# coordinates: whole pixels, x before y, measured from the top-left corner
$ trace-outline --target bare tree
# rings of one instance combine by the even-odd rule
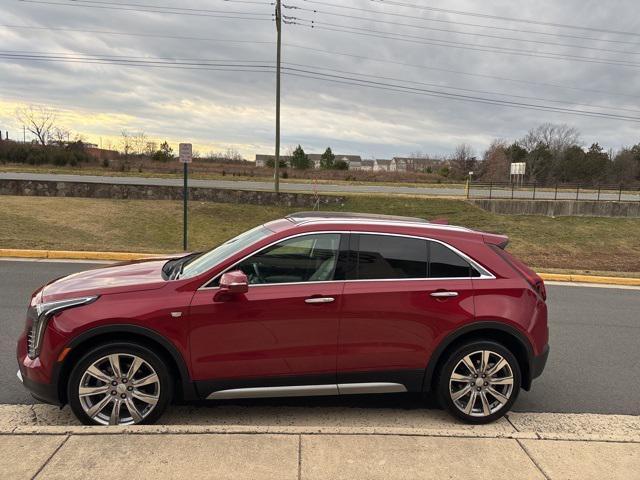
[[[133,149],[133,144],[132,137],[126,129],[121,130],[121,147],[124,154],[127,157],[132,153]]]
[[[69,141],[71,134],[70,130],[57,127],[53,127],[50,137],[48,141],[50,143],[52,142],[62,146],[67,142]]]
[[[557,124],[545,123],[535,128],[530,130],[518,143],[529,152],[541,145],[548,147],[555,155],[563,152],[568,148],[575,145],[581,146],[582,142],[580,133],[576,128],[563,124]]]
[[[18,108],[16,111],[16,119],[23,124],[29,132],[35,135],[41,145],[45,146],[50,140],[55,127],[56,115],[52,109],[42,106],[32,106]]]
[[[144,154],[149,157],[151,157],[158,149],[158,144],[154,141],[149,141],[145,143]]]
[[[142,131],[132,136],[132,140],[133,148],[136,154],[140,155],[144,153],[145,146],[147,139],[146,134]]]
[[[477,160],[471,146],[463,143],[459,145],[451,159],[451,165],[454,175],[460,178],[466,178],[469,174],[469,172],[474,170],[477,163]]]
[[[509,177],[510,160],[506,151],[508,147],[504,141],[495,139],[483,155],[483,160],[480,165],[480,169],[479,176],[481,176],[483,180],[496,181],[500,181],[507,180]]]

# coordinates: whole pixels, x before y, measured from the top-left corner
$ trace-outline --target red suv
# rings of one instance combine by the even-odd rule
[[[173,399],[192,400],[398,392],[435,392],[444,408],[469,423],[488,423],[507,413],[521,388],[529,390],[533,379],[542,373],[548,354],[548,334],[544,284],[540,277],[504,250],[508,238],[411,218],[352,214],[299,213],[252,229],[205,253],[107,267],[63,277],[37,290],[31,298],[25,330],[18,342],[19,377],[38,400],[60,405],[69,403],[76,416],[85,424],[120,425],[155,422]]]

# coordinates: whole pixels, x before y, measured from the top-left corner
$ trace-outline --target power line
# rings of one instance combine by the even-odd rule
[[[140,57],[127,57],[129,58],[103,56],[47,54],[42,53],[38,54],[0,52],[0,58],[21,61],[37,61],[70,63],[111,65],[143,67],[171,68],[189,70],[209,70],[271,72],[275,67],[272,62],[266,61],[233,61],[224,60],[214,61],[192,61],[153,59],[145,60]]]
[[[337,56],[342,56],[350,58],[354,58],[381,63],[442,72],[475,77],[518,83],[526,85],[532,85],[579,91],[631,98],[640,98],[640,96],[620,93],[616,93],[595,89],[590,89],[544,82],[510,78],[506,77],[443,68],[384,59],[382,59],[336,51],[316,48],[297,44],[287,43],[284,45],[289,48],[296,48],[326,55]]]
[[[577,102],[539,97],[511,94],[500,92],[458,87],[434,83],[417,81],[369,74],[342,70],[297,63],[284,62],[285,65],[289,65],[333,72],[350,75],[356,75],[362,77],[366,77],[397,82],[409,83],[416,85],[443,88],[467,92],[494,95],[529,100],[539,101],[592,108],[625,111],[640,114],[640,110],[636,109],[621,107],[587,104]]]
[[[200,13],[223,13],[219,11],[209,9],[205,9],[182,7],[171,7],[173,6],[147,4],[115,2],[100,0],[61,0],[78,4],[96,4],[114,6],[129,6],[145,8],[157,8],[165,10],[186,11]],[[256,4],[264,6],[273,5],[274,2],[268,3],[256,1],[224,0],[220,0],[229,3],[235,3]],[[226,13],[253,13],[251,12],[223,12]]]
[[[284,67],[285,74],[321,80],[398,92],[407,93],[493,105],[570,114],[589,117],[613,119],[636,122],[640,122],[640,117],[634,117],[603,112],[597,112],[512,101],[452,93],[439,90],[427,89],[370,80],[346,74],[339,75],[329,74],[307,69]],[[260,73],[274,73],[275,66],[269,64],[257,65],[253,63],[228,62],[224,63],[213,63],[213,61],[186,62],[181,59],[169,62],[158,59],[146,60],[139,60],[119,57],[66,55],[10,53],[0,52],[0,58],[22,61],[48,61],[91,64],[105,64],[135,67],[166,68],[174,68],[188,70],[211,70]]]
[[[413,15],[404,14],[396,12],[388,12],[367,8],[348,6],[327,2],[323,2],[311,0],[296,0],[311,4],[315,4],[333,8],[361,12],[371,13],[377,16],[386,16],[431,22],[474,27],[480,28],[538,35],[561,38],[567,38],[591,41],[632,45],[636,47],[640,45],[636,42],[627,41],[618,39],[610,39],[589,37],[581,35],[575,35],[566,33],[550,32],[546,32],[535,30],[528,30],[520,28],[512,28],[503,26],[487,25],[434,18],[417,17]],[[302,9],[302,7],[293,7],[295,8]]]
[[[70,7],[80,7],[102,9],[118,11],[130,11],[150,13],[158,13],[179,15],[233,19],[238,19],[264,21],[273,21],[273,18],[264,18],[263,16],[273,17],[271,14],[251,13],[236,13],[232,14],[225,12],[221,12],[221,14],[205,13],[197,13],[193,12],[155,9],[145,9],[137,7],[132,8],[115,6],[82,4],[76,3],[64,3],[41,0],[18,0],[25,3],[52,5]],[[126,5],[124,4],[116,4],[119,5]]]
[[[636,68],[640,67],[640,63],[618,61],[611,59],[605,59],[566,54],[561,54],[550,52],[538,52],[504,47],[500,47],[453,41],[428,38],[404,34],[398,34],[347,26],[291,17],[284,22],[293,25],[297,25],[309,28],[386,39],[419,44],[493,53],[501,53],[529,57],[562,60],[568,60],[587,63],[621,66]]]
[[[567,48],[575,48],[587,50],[628,55],[640,55],[640,52],[632,52],[620,50],[602,48],[572,44],[566,44],[541,40],[526,39],[520,38],[463,31],[432,27],[407,23],[383,20],[375,18],[352,15],[341,13],[328,12],[322,10],[299,7],[292,5],[282,5],[286,8],[309,12],[316,14],[366,21],[388,25],[407,27],[411,28],[470,36],[513,41],[543,45],[557,46]]]
[[[272,41],[240,40],[211,38],[207,37],[199,37],[175,35],[151,34],[116,31],[93,30],[87,29],[78,29],[58,27],[28,26],[30,25],[10,25],[0,24],[0,27],[15,29],[44,30],[53,31],[72,32],[123,36],[141,37],[150,38],[159,38],[183,40],[189,40],[204,41],[218,43],[260,44],[276,44]]]
[[[375,82],[354,78],[324,74],[316,72],[310,73],[289,73],[291,69],[286,69],[285,75],[288,75],[350,85],[359,86],[403,93],[409,93],[428,96],[446,98],[476,103],[504,106],[523,109],[570,114],[580,116],[628,121],[635,122],[640,122],[640,117],[632,117],[619,115],[585,111],[516,102],[510,102],[456,94],[419,89],[397,85]],[[333,78],[323,78],[325,77],[335,77]]]
[[[581,26],[527,19],[518,18],[494,15],[465,11],[439,8],[388,0],[369,0],[370,2],[388,5],[405,7],[420,10],[435,11],[457,15],[468,16],[513,22],[539,25],[544,26],[596,32],[601,33],[613,34],[631,36],[640,36],[640,33]]]
[[[416,64],[347,53],[337,51],[322,49],[290,43],[284,43],[285,47],[305,50],[325,55],[362,59],[373,62],[454,74],[522,84],[593,93],[630,98],[640,98],[640,96],[621,93],[551,83],[505,77],[458,70],[435,67],[431,65]],[[103,35],[128,36],[136,37],[204,41],[218,43],[259,44],[272,45],[276,43],[272,41],[238,40],[174,35],[151,34],[117,31],[111,31],[84,29],[80,29],[22,25],[12,25],[0,24],[0,27],[15,29],[42,30],[98,34]]]

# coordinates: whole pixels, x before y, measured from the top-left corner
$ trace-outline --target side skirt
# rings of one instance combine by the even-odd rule
[[[207,400],[220,399],[260,398],[281,397],[322,396],[354,394],[371,394],[390,393],[407,392],[406,386],[395,383],[354,383],[352,384],[316,385],[307,385],[275,387],[244,388],[224,390],[214,392],[207,396]]]

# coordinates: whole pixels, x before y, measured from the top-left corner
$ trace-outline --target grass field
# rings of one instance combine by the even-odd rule
[[[335,207],[336,210],[404,215],[429,219],[446,218],[450,223],[508,235],[511,239],[510,250],[538,270],[550,269],[580,272],[640,272],[640,219],[520,216],[495,215],[458,200],[371,196],[350,196],[343,207]],[[172,252],[181,250],[182,220],[182,203],[172,201],[118,200],[0,196],[0,248],[127,251],[134,252]],[[246,229],[297,210],[292,208],[192,202],[190,206],[190,248],[194,250],[208,249]]]

